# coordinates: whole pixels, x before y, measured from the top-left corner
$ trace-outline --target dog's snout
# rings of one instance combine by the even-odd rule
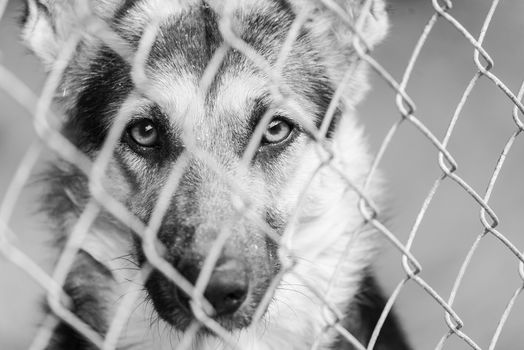
[[[204,297],[210,302],[214,309],[216,316],[221,316],[233,314],[238,310],[245,300],[248,294],[249,286],[249,281],[247,272],[244,264],[240,261],[236,259],[231,258],[229,259],[221,259],[213,271],[205,290]],[[195,284],[201,270],[193,264],[184,263],[180,265],[179,270],[191,283]],[[189,298],[178,298],[185,308],[189,309],[188,302]]]

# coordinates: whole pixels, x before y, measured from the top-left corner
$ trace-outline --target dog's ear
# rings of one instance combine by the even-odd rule
[[[311,28],[321,34],[328,31],[336,36],[337,40],[341,45],[346,46],[352,45],[353,33],[348,24],[355,26],[362,14],[364,19],[360,28],[360,34],[370,49],[385,37],[388,29],[388,18],[385,5],[384,0],[371,0],[371,5],[369,8],[369,13],[363,13],[369,0],[293,0],[296,7],[303,9],[305,3],[311,13]]]
[[[358,21],[360,16],[364,15],[365,20],[361,29],[361,33],[364,39],[369,46],[370,49],[379,42],[386,36],[389,27],[388,16],[386,10],[386,6],[384,0],[371,0],[372,3],[367,14],[362,14],[365,4],[369,1],[365,0],[338,0],[347,8],[348,14],[352,11],[354,22]]]
[[[83,2],[74,0],[26,0],[26,12],[23,22],[22,38],[26,44],[39,57],[43,60],[46,65],[50,65],[54,62],[59,51],[70,35],[75,29],[78,24],[78,20],[82,17],[82,10],[88,10],[87,6],[76,7]],[[87,0],[82,3],[87,4]]]
[[[66,42],[71,34],[84,25],[89,15],[94,14],[103,18],[114,8],[119,1],[99,0],[25,0],[26,7],[24,16],[22,20],[22,39],[29,48],[49,66],[54,62],[60,50]]]

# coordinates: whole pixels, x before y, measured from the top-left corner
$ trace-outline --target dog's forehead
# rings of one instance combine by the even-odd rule
[[[293,9],[285,0],[253,0],[211,1],[181,0],[177,1],[169,0],[126,1],[116,13],[115,18],[116,26],[125,37],[136,42],[140,40],[145,29],[150,25],[161,25],[155,44],[151,50],[151,61],[168,60],[176,64],[178,69],[190,69],[202,71],[207,65],[211,57],[216,50],[224,41],[224,35],[227,42],[240,38],[262,55],[268,55],[274,52],[275,47],[286,35],[295,17]],[[227,56],[227,63],[231,64],[238,63],[245,57],[238,53]]]
[[[205,94],[200,87],[198,79],[193,75],[186,73],[180,75],[166,74],[156,71],[151,77],[148,89],[150,95],[154,98],[154,102],[159,105],[174,127],[188,131],[206,133],[214,131],[221,126],[227,126],[230,130],[233,125],[240,128],[249,126],[249,116],[257,105],[262,100],[269,94],[264,80],[257,75],[225,73],[220,77],[220,82],[216,83],[212,93]]]
[[[209,125],[210,115],[228,119],[236,118],[235,122],[246,123],[242,118],[255,102],[266,94],[267,84],[266,74],[238,50],[229,49],[220,65],[216,66],[211,84],[205,93],[200,87],[200,82],[216,51],[225,42],[220,25],[224,11],[231,11],[232,15],[231,27],[233,32],[269,61],[276,59],[281,44],[294,17],[292,10],[279,1],[244,1],[232,2],[230,10],[224,9],[225,3],[220,1],[203,2],[199,1],[171,2],[168,7],[165,0],[137,1],[120,10],[120,23],[128,23],[126,31],[129,35],[137,26],[131,27],[131,23],[138,23],[145,26],[157,16],[160,26],[156,39],[151,49],[147,63],[147,74],[151,84],[149,88],[156,100],[178,124],[183,119],[189,120],[193,126],[205,115]]]
[[[151,50],[149,64],[154,68],[165,68],[170,67],[173,71],[190,73],[200,78],[204,72],[218,48],[226,42],[240,39],[252,49],[270,61],[275,60],[281,45],[294,18],[294,14],[290,7],[278,6],[279,2],[261,1],[243,1],[239,2],[229,10],[230,14],[228,21],[224,22],[224,11],[211,6],[205,2],[192,2],[184,7],[171,6],[169,11],[159,19],[160,27],[156,40]],[[245,70],[253,66],[244,54],[233,49],[228,52],[221,65],[217,67],[216,76],[227,70]],[[150,13],[153,5],[148,2]],[[157,0],[152,3],[161,1]]]

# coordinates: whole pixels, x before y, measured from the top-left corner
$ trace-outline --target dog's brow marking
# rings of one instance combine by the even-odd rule
[[[177,75],[168,71],[168,73],[161,72],[150,77],[150,84],[148,87],[149,95],[155,98],[154,102],[158,104],[164,114],[168,116],[170,122],[173,128],[181,129],[184,132],[193,132],[195,126],[202,122],[205,117],[205,99],[199,88],[197,79],[189,75]]]
[[[231,113],[240,115],[244,122],[246,122],[250,112],[251,112],[249,107],[253,100],[258,99],[262,96],[267,96],[267,89],[265,80],[253,74],[245,72],[246,73],[232,74],[227,74],[223,76],[217,88],[215,101],[213,102],[216,107],[217,113]]]

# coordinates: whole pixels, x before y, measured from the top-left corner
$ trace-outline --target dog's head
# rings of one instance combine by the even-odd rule
[[[347,170],[350,180],[360,184],[369,166],[360,131],[350,114],[365,89],[364,66],[352,46],[354,35],[350,26],[361,14],[363,0],[316,1],[296,0],[183,1],[153,0],[119,1],[33,0],[29,3],[23,34],[24,39],[49,68],[53,66],[75,33],[85,31],[64,74],[58,93],[58,100],[66,115],[63,131],[69,140],[95,161],[112,126],[125,121],[102,180],[105,189],[145,223],[149,223],[163,189],[175,180],[177,186],[171,193],[157,235],[162,256],[192,283],[196,282],[204,262],[219,239],[224,241],[204,294],[215,309],[213,317],[230,330],[248,326],[261,300],[281,267],[277,241],[288,229],[291,250],[298,255],[317,254],[334,233],[341,236],[346,219],[356,216],[356,207],[346,208],[347,214],[333,216],[332,205],[347,200],[345,181],[337,171],[320,167],[330,157],[312,138],[312,130],[321,128],[327,134],[323,143],[332,149],[344,149],[341,171]],[[145,284],[159,316],[181,329],[186,328],[192,318],[188,297],[156,269]],[[387,25],[382,0],[374,0],[361,28],[362,40],[370,47],[383,37]],[[328,126],[322,124],[336,89],[343,80],[347,84],[341,102]],[[151,46],[144,51],[142,38],[150,29],[150,23],[157,23]],[[134,254],[140,265],[147,260],[138,239]],[[321,217],[324,221],[316,226],[317,236],[300,232],[302,226],[314,226]],[[101,22],[106,24],[119,39],[103,33]],[[275,81],[270,72],[278,68],[281,72]],[[134,54],[138,51],[147,55],[140,61]],[[94,21],[85,13],[93,13],[100,22]],[[130,55],[123,58],[117,47]],[[142,70],[132,65],[142,61]],[[243,44],[253,52],[242,51]],[[354,194],[349,201],[357,203]],[[255,57],[267,66],[260,66]],[[275,95],[275,83],[280,87]],[[342,78],[349,71],[349,79]]]

